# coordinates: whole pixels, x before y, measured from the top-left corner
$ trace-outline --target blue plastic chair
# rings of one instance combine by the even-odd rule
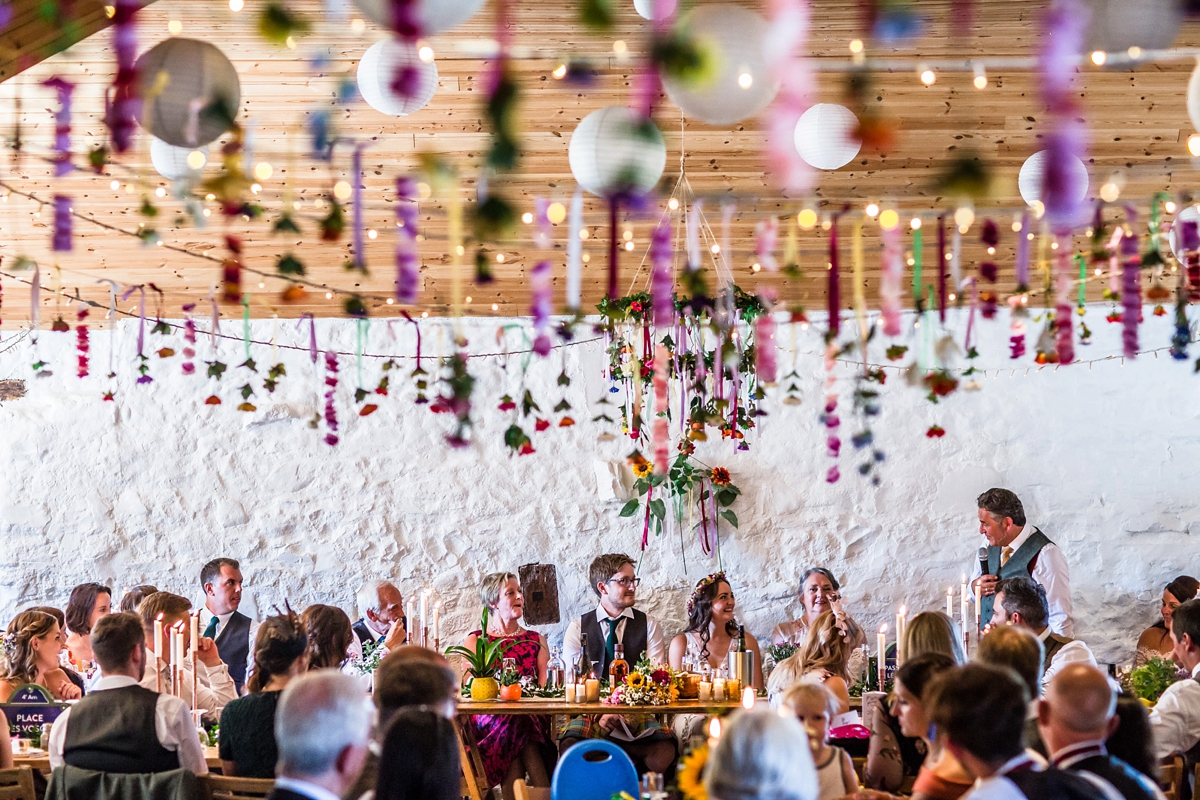
[[[559,760],[552,779],[551,800],[610,800],[614,794],[623,791],[634,797],[638,797],[640,792],[637,772],[629,756],[615,744],[603,739],[594,739],[580,742],[570,748]]]

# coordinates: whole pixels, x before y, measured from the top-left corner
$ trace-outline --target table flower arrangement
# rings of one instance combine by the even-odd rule
[[[679,673],[665,665],[651,663],[643,658],[619,685],[614,687],[604,702],[613,705],[668,705],[678,699],[681,681]]]

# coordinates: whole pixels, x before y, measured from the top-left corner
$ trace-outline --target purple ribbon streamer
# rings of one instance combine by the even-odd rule
[[[68,252],[72,250],[72,227],[71,200],[69,196],[57,194],[53,197],[54,213],[52,244],[52,251],[57,252]]]
[[[364,226],[363,215],[362,186],[362,151],[365,145],[360,144],[355,147],[352,156],[353,190],[353,224],[354,228],[353,241],[356,268],[365,273],[366,269],[366,262],[363,238],[363,230]]]
[[[1021,217],[1021,229],[1018,237],[1015,267],[1017,286],[1028,288],[1030,256],[1030,215],[1027,210]]]
[[[1124,262],[1122,266],[1122,287],[1121,298],[1123,311],[1122,315],[1123,329],[1122,335],[1124,356],[1131,358],[1136,358],[1139,345],[1138,331],[1141,313],[1141,298],[1140,275],[1141,266],[1138,237],[1136,233],[1136,213],[1131,206],[1126,206],[1126,215],[1130,228],[1130,234],[1121,239],[1120,247]]]
[[[530,276],[533,324],[536,336],[533,346],[534,352],[543,357],[551,354],[552,344],[549,334],[549,326],[551,310],[551,290],[552,266],[550,261],[544,260],[533,266]]]
[[[317,338],[315,328],[315,318],[312,313],[306,312],[299,317],[297,324],[297,330],[300,330],[306,318],[310,324],[310,339],[309,346],[310,360],[314,365],[318,359]]]
[[[136,90],[137,77],[136,70],[137,45],[134,15],[138,8],[138,0],[115,0],[114,27],[114,47],[117,64],[117,73],[113,85],[114,93],[107,121],[111,131],[114,148],[122,154],[130,148],[137,121],[141,114],[141,101]]]
[[[415,181],[409,177],[399,177],[396,181],[397,200],[396,209],[398,240],[395,253],[397,270],[396,287],[396,300],[401,303],[411,304],[417,301],[419,286],[419,273],[416,237],[418,222],[417,190]]]
[[[828,335],[831,341],[837,338],[840,328],[840,294],[838,238],[837,233],[837,225],[840,213],[833,215],[830,231],[829,248],[831,267],[829,271],[828,286]]]
[[[71,113],[71,101],[75,84],[56,75],[43,82],[44,86],[54,89],[56,92],[59,108],[55,116],[55,149],[57,154],[55,160],[55,173],[58,178],[68,174],[72,171],[70,147]]]

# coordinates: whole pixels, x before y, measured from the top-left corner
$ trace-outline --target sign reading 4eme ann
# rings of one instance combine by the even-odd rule
[[[0,708],[7,718],[10,729],[10,735],[25,738],[34,738],[35,733],[39,735],[43,724],[54,722],[69,705],[64,703],[55,702],[49,690],[37,684],[24,684],[13,691],[7,703],[0,704]]]

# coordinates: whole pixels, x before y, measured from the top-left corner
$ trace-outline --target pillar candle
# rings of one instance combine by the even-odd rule
[[[588,678],[585,683],[586,696],[587,702],[592,703],[599,702],[600,681],[596,678]]]
[[[708,681],[701,681],[698,686],[698,700],[702,703],[710,702],[711,697],[712,683]]]
[[[946,601],[946,615],[952,619],[954,619],[953,606],[953,586],[947,588]]]
[[[410,597],[407,607],[406,618],[405,623],[408,643],[413,643],[413,632],[416,621],[416,608],[415,599]]]
[[[576,686],[574,683],[570,683],[565,686],[565,703],[572,703],[576,702]]]
[[[981,616],[981,610],[982,592],[980,584],[977,581],[975,588],[975,617],[976,629],[980,628]]]
[[[969,608],[968,607],[968,589],[966,576],[963,574],[960,581],[961,583],[960,609],[962,629],[965,635],[968,629]]]
[[[713,701],[720,702],[725,700],[725,693],[726,683],[725,679],[720,678],[716,678],[713,680],[712,691],[712,697]]]
[[[420,634],[421,638],[420,645],[426,646],[425,637],[427,635],[428,607],[428,602],[430,594],[430,590],[426,589],[422,591],[420,605]]]
[[[440,617],[440,612],[442,604],[440,600],[434,604],[432,619],[432,637],[435,647],[437,647],[440,640],[440,633],[439,629]]]
[[[198,651],[199,643],[199,624],[198,626],[199,612],[190,616],[190,647],[194,658]]]
[[[877,668],[878,690],[884,692],[885,675],[887,623],[884,623],[880,628],[877,637]]]

